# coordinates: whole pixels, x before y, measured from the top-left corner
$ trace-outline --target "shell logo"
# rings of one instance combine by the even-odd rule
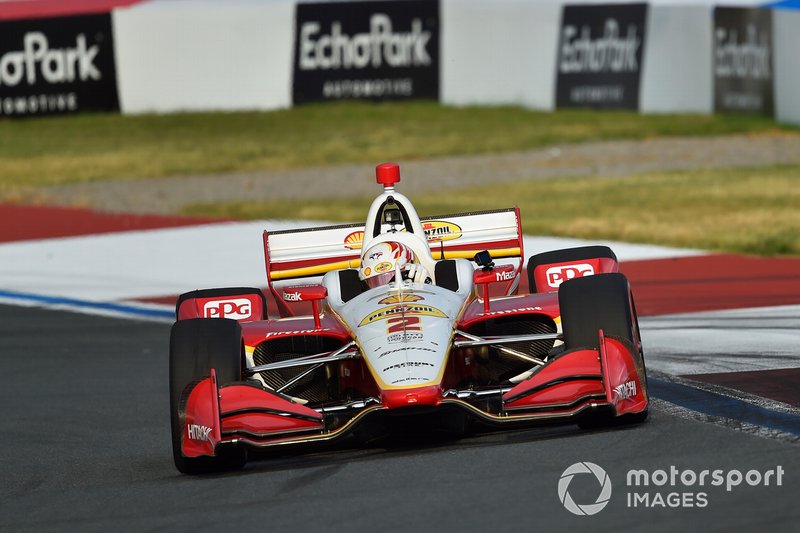
[[[344,245],[346,248],[355,250],[357,249],[361,249],[363,241],[364,235],[364,230],[359,230],[351,233],[346,236],[344,240]]]
[[[412,302],[420,301],[424,299],[422,296],[411,294],[401,294],[399,295],[394,295],[383,299],[378,302],[380,304],[392,304]]]
[[[423,222],[423,229],[429,242],[436,242],[452,240],[460,238],[462,235],[462,228],[456,224],[445,221],[434,220]]]

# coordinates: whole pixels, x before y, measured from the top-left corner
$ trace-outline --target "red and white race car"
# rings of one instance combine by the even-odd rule
[[[268,289],[278,305],[270,317],[264,291],[257,288],[221,288],[193,291],[179,296],[170,343],[170,406],[174,460],[179,471],[189,473],[243,466],[248,450],[331,441],[347,435],[365,439],[406,431],[467,431],[499,426],[561,421],[593,426],[644,421],[648,411],[647,381],[636,313],[629,283],[619,271],[615,254],[604,245],[573,248],[532,255],[526,265],[530,293],[518,294],[524,256],[518,208],[420,218],[409,199],[394,189],[400,178],[397,164],[378,165],[377,180],[384,188],[371,205],[366,223],[264,233],[264,244]]]

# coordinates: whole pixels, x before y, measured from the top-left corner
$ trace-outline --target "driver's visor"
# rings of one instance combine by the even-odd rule
[[[394,279],[395,273],[394,271],[390,271],[384,273],[378,274],[374,276],[367,278],[364,280],[370,288],[374,288],[386,285]]]

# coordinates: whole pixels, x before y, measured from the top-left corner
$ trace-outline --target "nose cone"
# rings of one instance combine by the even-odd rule
[[[399,165],[395,163],[384,163],[376,166],[376,175],[377,183],[382,185],[385,187],[393,187],[395,183],[400,182],[400,174]]]
[[[437,406],[441,403],[442,397],[442,388],[439,384],[417,388],[394,390],[385,390],[381,392],[381,401],[386,408],[391,409],[412,406]]]

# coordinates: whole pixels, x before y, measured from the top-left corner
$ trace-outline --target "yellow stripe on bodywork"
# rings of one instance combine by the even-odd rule
[[[274,270],[276,265],[272,265],[270,274],[271,280],[281,280],[322,275],[333,270],[355,268],[360,268],[360,259],[351,259],[347,260],[336,261],[319,265],[282,270]],[[444,259],[472,259],[476,253],[483,250],[485,248],[477,248],[473,250],[464,250],[444,251]],[[521,252],[519,247],[508,248],[491,250],[492,258],[497,259],[512,257],[519,257]],[[436,257],[441,257],[440,251],[435,251]]]

